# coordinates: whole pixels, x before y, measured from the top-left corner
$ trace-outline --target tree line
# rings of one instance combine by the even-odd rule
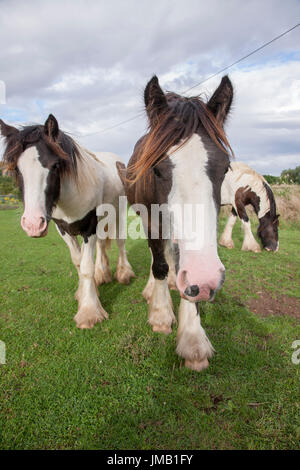
[[[294,169],[289,169],[282,171],[280,176],[267,175],[263,175],[266,180],[269,184],[295,184],[300,185],[300,166],[298,166]],[[20,199],[20,193],[15,183],[14,179],[8,176],[3,174],[2,170],[0,168],[0,195],[8,195],[10,194],[19,199]]]
[[[289,169],[282,171],[281,176],[263,175],[266,180],[269,184],[295,184],[300,185],[300,166],[298,166],[294,169]]]

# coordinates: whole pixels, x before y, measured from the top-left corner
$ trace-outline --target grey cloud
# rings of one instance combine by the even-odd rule
[[[6,82],[8,106],[20,109],[31,122],[43,122],[50,111],[58,117],[61,127],[70,130],[76,135],[106,128],[131,117],[143,110],[142,94],[146,83],[153,73],[167,77],[161,81],[164,88],[179,91],[186,89],[294,24],[299,12],[299,3],[293,0],[287,3],[277,0],[242,2],[235,0],[228,2],[213,0],[209,2],[169,0],[153,1],[148,0],[72,1],[7,0],[1,2],[0,19],[0,78]],[[256,124],[252,115],[247,117],[248,101],[238,102],[227,130],[236,146],[239,154],[255,160],[254,155],[278,153],[279,148],[294,153],[299,142],[293,133],[287,140],[282,132],[283,124],[272,122],[269,116],[260,116]],[[84,144],[94,150],[110,150],[120,153],[127,162],[135,142],[146,129],[146,118],[140,118],[114,130],[81,139]],[[266,58],[294,52],[299,33],[294,32],[247,61],[247,67]],[[286,129],[297,131],[297,121],[289,115],[285,120]],[[71,77],[91,77],[90,81],[74,84]],[[269,127],[280,131],[274,136],[260,131]],[[194,89],[195,94],[210,89],[207,85]],[[246,117],[242,119],[235,114],[244,109]],[[185,64],[194,64],[193,70],[188,69]],[[65,82],[65,88],[57,87]],[[250,95],[249,102],[256,98]],[[180,74],[176,73],[179,66]]]

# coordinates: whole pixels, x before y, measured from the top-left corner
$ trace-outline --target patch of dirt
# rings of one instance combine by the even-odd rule
[[[271,315],[278,315],[283,316],[288,315],[300,319],[300,299],[295,297],[291,297],[284,295],[278,295],[274,299],[268,291],[258,292],[259,298],[252,298],[248,299],[245,303],[252,312],[264,317]]]

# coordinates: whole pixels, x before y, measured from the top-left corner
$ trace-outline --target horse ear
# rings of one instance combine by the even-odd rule
[[[18,129],[12,126],[8,125],[2,120],[0,118],[0,127],[1,135],[6,138],[9,137],[14,134],[16,134],[20,131]]]
[[[150,125],[153,126],[156,124],[160,115],[164,110],[168,108],[166,97],[159,84],[158,78],[154,75],[151,79],[146,86],[144,93],[144,100],[148,117],[150,122]]]
[[[278,225],[279,224],[279,220],[280,214],[276,214],[275,218],[274,219],[273,224],[277,224]]]
[[[230,110],[233,98],[233,87],[231,82],[227,75],[223,77],[219,86],[215,91],[210,99],[207,104],[207,107],[211,110],[215,117],[218,122],[223,126],[223,125]]]
[[[50,113],[44,125],[44,131],[47,136],[52,140],[54,141],[57,139],[59,132],[59,128],[58,123],[55,117],[51,114]]]
[[[125,186],[126,180],[126,165],[125,167],[124,163],[118,161],[117,163],[116,161],[116,165],[118,172],[118,173],[123,185]]]

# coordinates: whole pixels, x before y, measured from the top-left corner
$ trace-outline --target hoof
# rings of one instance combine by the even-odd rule
[[[120,266],[122,267],[118,267],[114,277],[120,284],[123,284],[127,285],[129,284],[131,279],[135,277],[135,275],[133,271],[130,267],[126,266]]]
[[[242,251],[251,251],[255,253],[260,253],[261,251],[261,249],[259,245],[248,246],[246,245],[247,246],[242,246]]]
[[[92,306],[94,307],[81,307],[78,311],[74,318],[77,327],[81,329],[91,329],[97,323],[99,323],[108,318],[108,313],[101,307],[103,306],[98,307]]]
[[[185,367],[190,368],[188,369],[194,370],[199,372],[203,370],[204,369],[208,368],[209,364],[209,362],[207,358],[206,358],[202,360],[191,360],[185,359]]]
[[[112,278],[110,270],[107,270],[105,273],[104,271],[99,269],[95,273],[95,278],[94,276],[96,286],[99,286],[103,284],[108,283],[112,281]]]
[[[152,325],[152,328],[153,332],[162,333],[166,335],[168,335],[172,333],[172,329],[171,326],[167,325]]]
[[[234,242],[232,240],[227,242],[220,240],[219,243],[220,245],[229,249],[233,249],[234,247]]]

